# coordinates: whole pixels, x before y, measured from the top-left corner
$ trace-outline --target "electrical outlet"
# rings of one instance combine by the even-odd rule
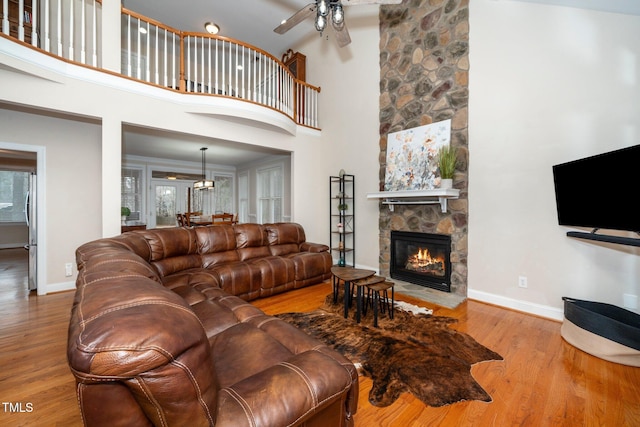
[[[527,288],[528,286],[528,281],[526,276],[519,276],[518,279],[518,287],[523,288]]]
[[[65,266],[65,276],[68,277],[72,276],[73,274],[73,264],[71,263],[66,263]]]

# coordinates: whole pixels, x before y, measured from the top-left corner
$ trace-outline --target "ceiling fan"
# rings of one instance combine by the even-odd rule
[[[376,4],[399,4],[403,0],[317,0],[314,2],[310,3],[295,13],[289,18],[281,23],[274,31],[279,34],[283,34],[307,18],[315,15],[315,26],[316,30],[322,33],[330,22],[335,31],[337,40],[339,47],[343,47],[349,44],[351,40],[347,27],[344,21],[344,11],[343,6]]]

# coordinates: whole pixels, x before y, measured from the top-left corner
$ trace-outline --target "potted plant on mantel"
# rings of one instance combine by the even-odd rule
[[[121,207],[121,217],[122,225],[125,225],[126,221],[126,219],[131,213],[130,209],[127,207]]]
[[[438,164],[441,178],[440,187],[442,189],[449,189],[453,187],[453,180],[454,174],[457,164],[457,150],[450,145],[440,147],[438,154]]]

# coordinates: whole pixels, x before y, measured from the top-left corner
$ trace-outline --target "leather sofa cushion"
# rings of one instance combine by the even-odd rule
[[[103,276],[105,271],[111,274],[120,273],[148,278],[162,284],[162,282],[156,270],[147,262],[133,252],[125,251],[111,247],[102,249],[90,258],[83,262],[81,269],[91,271],[100,271]]]
[[[219,288],[218,277],[215,273],[209,270],[201,268],[195,268],[176,273],[170,276],[163,278],[163,283],[167,288],[172,289],[179,286],[188,285],[202,292],[208,288]]]
[[[299,247],[297,244],[283,244],[279,245],[273,245],[269,246],[270,253],[274,256],[286,256],[286,255],[298,253]]]
[[[236,250],[236,244],[235,233],[232,226],[223,226],[195,227],[198,244],[202,259],[202,267],[206,268],[210,268],[215,265],[220,264],[233,263],[239,261],[238,254]]]
[[[267,230],[269,242],[272,245],[293,243],[298,245],[306,240],[304,229],[298,223],[277,223],[275,224],[268,224],[265,226]]]
[[[181,227],[179,228],[157,229],[143,230],[139,231],[147,241],[151,250],[151,261],[156,261],[178,256],[195,254],[199,253],[194,229]]]
[[[143,236],[132,233],[128,233],[118,236],[97,240],[87,243],[82,246],[82,250],[76,249],[76,259],[78,270],[82,269],[85,262],[96,254],[100,254],[109,250],[113,251],[122,248],[134,253],[141,257],[145,261],[149,262],[151,258],[151,254],[149,245],[147,241]]]
[[[327,253],[322,254],[302,252],[288,255],[287,258],[293,260],[295,267],[295,273],[296,281],[300,281],[305,279],[309,279],[321,276],[331,269],[332,261],[331,256]]]
[[[218,425],[247,426],[257,426],[296,425],[299,417],[319,410],[335,399],[337,389],[345,392],[351,388],[357,400],[357,392],[351,387],[358,379],[351,363],[338,354],[333,353],[324,345],[319,346],[317,341],[284,321],[258,312],[248,304],[238,306],[237,299],[228,298],[220,302],[227,302],[240,323],[217,335],[211,342],[212,353],[222,357],[214,359],[221,387],[219,391],[219,402],[225,406],[224,411],[219,411],[217,421]],[[248,348],[260,348],[260,356],[256,357]],[[224,349],[224,355],[216,349]],[[336,366],[337,361],[343,368]]]
[[[138,231],[148,242],[151,252],[151,262],[161,276],[167,276],[173,273],[184,270],[202,266],[202,261],[197,249],[196,235],[194,230],[189,228],[172,228],[168,229],[155,229]]]
[[[265,227],[261,225],[253,224],[243,224],[235,226],[237,248],[239,259],[244,261],[261,257],[266,257],[271,255],[269,251],[267,235]]]
[[[272,295],[274,290],[277,289],[280,291],[293,288],[295,277],[295,265],[293,260],[283,257],[268,256],[247,261],[260,269],[262,281],[261,284],[261,297]]]
[[[208,226],[206,227],[198,227],[194,228],[197,238],[198,247],[201,254],[209,254],[230,251],[234,251],[236,248],[236,238],[233,226]]]
[[[267,231],[270,253],[275,256],[281,256],[300,251],[300,244],[306,241],[304,230],[299,224],[293,223],[277,223],[264,225]]]
[[[220,287],[229,294],[238,296],[244,299],[253,299],[258,298],[260,294],[261,276],[261,272],[259,268],[249,263],[239,262],[233,262],[229,263],[219,263],[207,268],[218,277],[217,281]]]

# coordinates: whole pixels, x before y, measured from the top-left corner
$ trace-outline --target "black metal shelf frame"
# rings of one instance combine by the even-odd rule
[[[332,253],[337,254],[338,258],[336,265],[355,267],[355,179],[354,175],[340,173],[340,176],[330,176],[330,192],[329,196],[330,200],[329,206],[330,210],[330,246]],[[339,224],[342,224],[342,231],[339,230]],[[348,209],[340,209],[347,205]]]

